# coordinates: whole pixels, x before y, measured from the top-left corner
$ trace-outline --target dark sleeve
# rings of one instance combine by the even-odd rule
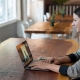
[[[59,70],[60,74],[67,76],[67,70],[69,66],[65,65],[61,65]]]
[[[76,62],[77,60],[76,56],[73,54],[69,54],[71,55],[67,55],[71,60],[71,62]]]

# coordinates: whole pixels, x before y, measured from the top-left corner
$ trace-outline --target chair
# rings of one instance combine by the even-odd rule
[[[24,33],[24,30],[29,27],[29,26],[28,22],[21,22],[21,21],[17,23],[17,33],[18,37],[25,38],[29,37],[30,39],[30,34],[26,33]]]
[[[49,19],[50,17],[50,13],[48,11],[46,14],[46,18]]]
[[[47,19],[46,15],[43,15],[43,21],[46,22],[47,20]]]
[[[65,34],[57,34],[59,40],[60,39],[66,39],[67,37],[67,35]]]

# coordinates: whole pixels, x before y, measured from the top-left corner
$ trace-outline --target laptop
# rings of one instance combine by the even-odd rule
[[[37,60],[33,60],[33,57],[31,53],[30,49],[26,40],[16,46],[17,50],[21,60],[24,67],[24,69],[35,70],[39,70],[48,71],[50,71],[45,69],[45,70],[38,68],[34,69],[30,69],[32,68],[28,65],[35,61],[43,60],[43,58],[41,58]]]

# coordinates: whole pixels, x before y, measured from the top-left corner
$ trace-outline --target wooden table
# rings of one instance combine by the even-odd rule
[[[16,46],[21,43],[21,42],[25,40],[26,39],[20,38],[10,38],[1,43],[0,48],[0,80],[70,80],[69,78],[61,75],[57,73],[51,71],[47,72],[41,71],[36,71],[24,70],[24,69],[21,62],[20,58],[17,51]],[[53,57],[59,56],[63,56],[63,55],[71,53],[77,50],[78,49],[78,45],[77,42],[73,41],[75,40],[69,40],[71,39],[67,40],[51,39],[52,40],[48,39],[34,39],[36,40],[32,39],[34,40],[30,39],[27,39],[30,49],[34,59],[36,59],[41,56],[55,56]]]
[[[27,33],[31,33],[29,34],[33,33],[37,33],[48,34],[53,34],[53,35],[53,39],[55,35],[54,34],[67,34],[67,37],[65,38],[69,38],[72,32],[72,27],[71,22],[56,22],[53,27],[52,25],[51,27],[50,22],[38,22],[34,24],[28,28],[23,32]]]
[[[63,18],[62,15],[57,15],[55,18],[56,21],[65,21],[70,22],[68,21],[72,22],[73,20],[73,16],[67,15],[66,14]]]
[[[71,15],[72,16],[68,15],[65,15],[63,18],[62,15],[56,15],[55,18],[55,22],[59,21],[60,22],[72,22],[73,20],[73,16]],[[48,19],[46,20],[49,21],[50,21],[51,17]]]
[[[71,22],[58,22],[53,25],[55,26],[51,26],[50,23],[51,22],[38,22],[34,24],[28,28],[23,32],[28,33],[42,33],[55,34],[69,34],[73,31],[72,30]]]

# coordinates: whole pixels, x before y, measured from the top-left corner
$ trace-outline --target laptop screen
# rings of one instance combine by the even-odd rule
[[[15,47],[17,48],[17,49],[22,62],[25,69],[33,60],[33,58],[28,45],[26,41],[23,42]]]

